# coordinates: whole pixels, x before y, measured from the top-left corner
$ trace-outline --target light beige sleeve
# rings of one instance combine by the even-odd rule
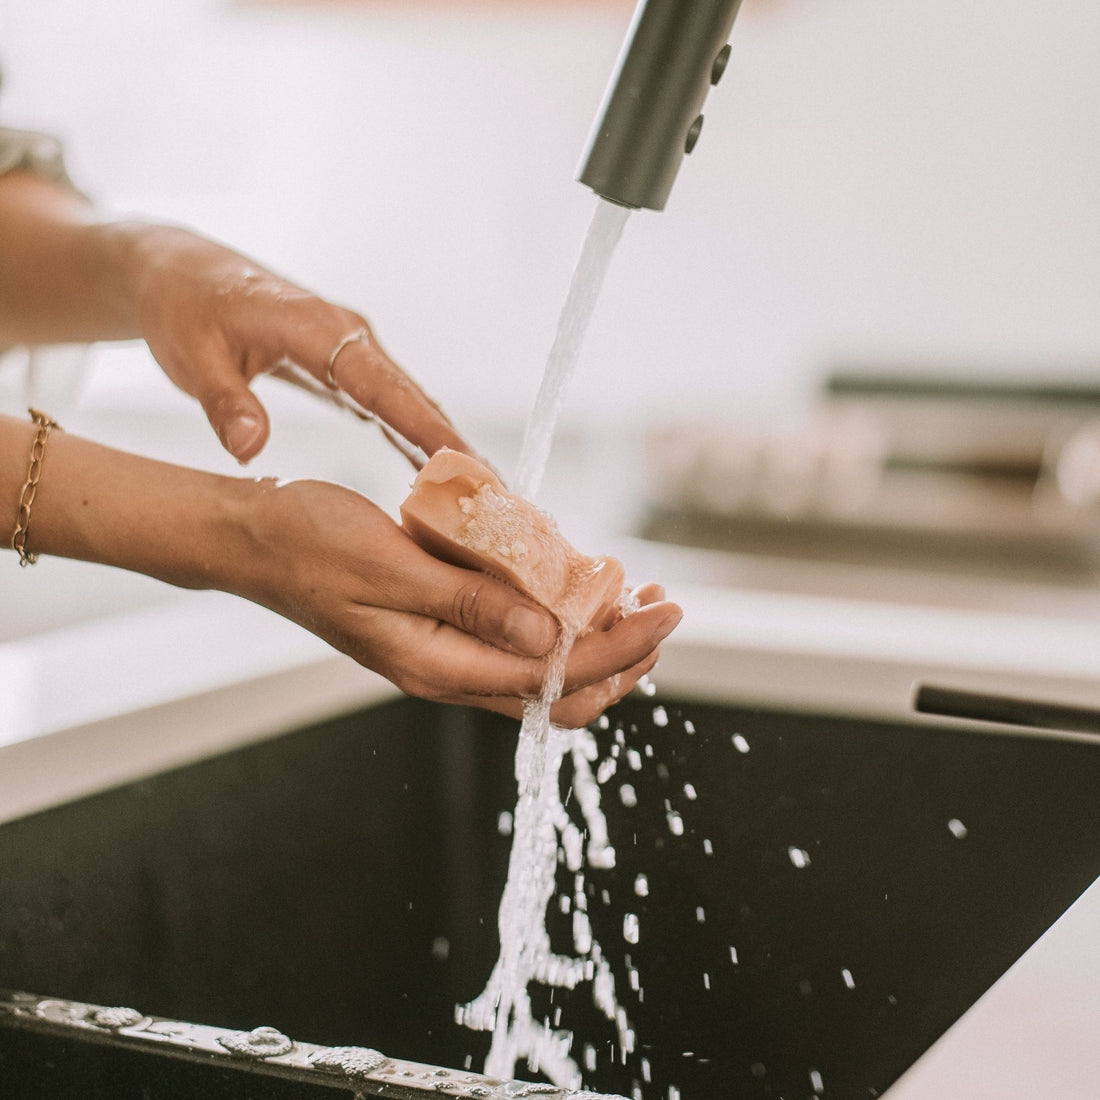
[[[57,139],[45,134],[0,127],[0,174],[18,170],[28,170],[73,187],[65,167],[61,145]]]

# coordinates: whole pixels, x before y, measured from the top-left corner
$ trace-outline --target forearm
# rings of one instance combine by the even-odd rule
[[[18,171],[0,175],[0,345],[58,343],[133,338],[139,335],[135,291],[135,252],[143,231],[136,226],[106,224],[98,221],[86,200],[64,185],[29,172]]]
[[[216,588],[254,596],[256,570],[261,564],[251,542],[249,519],[252,503],[265,489],[264,483],[220,476],[131,455],[55,430],[50,435],[42,463],[41,478],[28,523],[27,548],[30,552],[92,561],[140,572],[175,585],[192,588]],[[0,534],[5,549],[10,548],[22,485],[27,477],[35,424],[0,415]],[[0,558],[6,568],[15,564],[14,553]]]

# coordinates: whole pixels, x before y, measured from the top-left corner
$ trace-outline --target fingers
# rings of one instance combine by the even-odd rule
[[[571,729],[580,728],[594,721],[609,707],[618,702],[636,687],[639,680],[656,666],[660,651],[656,649],[641,662],[597,684],[591,685],[564,697],[551,707],[551,721],[558,726]]]
[[[142,235],[139,325],[151,351],[177,386],[199,399],[224,446],[242,462],[256,455],[267,440],[268,422],[258,401],[247,392],[248,381],[289,359],[323,386],[340,388],[346,396],[429,455],[444,446],[470,450],[439,408],[386,354],[360,316],[287,281],[236,252],[185,231],[161,227]]]
[[[471,450],[437,404],[388,356],[362,318],[348,311],[331,306],[329,315],[319,324],[292,326],[286,349],[286,356],[303,367],[325,384],[336,386],[362,408],[372,413],[407,440],[430,456],[443,446],[467,452]],[[346,340],[361,330],[363,334],[360,339]]]
[[[581,639],[573,646],[567,665],[563,695],[568,695],[588,685],[600,682],[644,660],[676,626],[682,618],[682,610],[675,604],[663,601],[653,603],[626,617],[608,631],[595,632]]]
[[[502,651],[530,658],[544,657],[552,649],[559,635],[559,623],[547,610],[511,586],[485,573],[447,564],[424,553],[417,547],[412,551],[417,568],[404,574],[402,578],[411,583],[393,596],[388,602],[394,608],[428,615]]]
[[[439,407],[412,379],[391,360],[368,329],[365,338],[348,345],[335,361],[331,379],[359,405],[377,415],[380,419],[430,456],[444,446],[467,452],[469,448]]]
[[[565,729],[578,729],[592,723],[606,710],[632,691],[640,679],[656,666],[660,651],[655,650],[641,662],[597,684],[590,685],[562,698],[551,706],[550,719],[553,724]],[[447,701],[486,709],[518,719],[523,718],[524,704],[522,699],[468,695]]]
[[[249,388],[246,379],[234,367],[224,367],[211,360],[203,374],[194,379],[189,389],[201,404],[211,425],[225,449],[243,464],[255,457],[267,442],[270,430],[268,418],[264,407]]]
[[[633,590],[631,595],[636,604],[641,607],[665,600],[666,596],[665,588],[661,585],[656,583],[647,583]]]
[[[546,674],[546,659],[522,658],[488,645],[448,623],[433,623],[430,618],[390,612],[393,618],[387,633],[388,647],[387,667],[379,670],[409,694],[446,702],[478,700],[482,706],[534,698],[541,693]],[[646,661],[681,618],[682,612],[675,604],[659,602],[632,614],[609,630],[578,641],[567,664],[563,696],[612,678]]]

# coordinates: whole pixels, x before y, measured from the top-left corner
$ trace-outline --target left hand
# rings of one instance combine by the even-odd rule
[[[377,671],[407,693],[437,701],[481,707],[520,717],[526,701],[540,696],[553,636],[518,647],[506,631],[510,610],[521,607],[550,616],[520,592],[482,572],[451,565],[429,555],[374,504],[350,490],[324,482],[300,481],[281,484],[258,482],[251,491],[245,544],[250,551],[222,555],[214,586],[245,596],[300,624],[363,665]],[[636,591],[640,610],[578,640],[568,654],[562,698],[551,708],[551,719],[558,725],[578,729],[625,695],[656,663],[660,643],[678,623],[682,613],[655,584]]]
[[[443,446],[470,451],[438,405],[385,353],[361,315],[324,300],[225,247],[182,229],[151,225],[136,230],[134,282],[139,328],[151,351],[171,381],[199,401],[224,447],[244,464],[263,449],[269,434],[269,420],[262,404],[248,386],[261,373],[303,371],[311,387],[337,388],[429,456]],[[363,337],[349,342],[338,352],[330,377],[329,360],[346,336],[362,331]]]

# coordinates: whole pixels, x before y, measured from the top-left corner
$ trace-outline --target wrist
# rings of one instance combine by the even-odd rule
[[[269,559],[256,552],[253,515],[266,483],[212,474],[164,463],[108,448],[57,430],[50,435],[29,526],[26,548],[32,553],[87,560],[142,573],[175,585],[190,588],[218,588],[248,596],[262,589]],[[18,495],[36,428],[31,423],[0,417],[0,449],[6,541],[15,523]]]
[[[105,282],[106,292],[111,296],[114,315],[120,318],[131,336],[141,335],[141,318],[154,287],[157,273],[163,266],[185,231],[157,224],[134,221],[91,223],[86,230],[91,248],[99,257],[101,271],[108,273]]]

